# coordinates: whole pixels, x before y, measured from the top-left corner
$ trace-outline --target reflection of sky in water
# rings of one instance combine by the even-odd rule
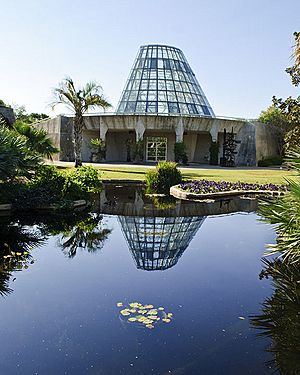
[[[96,374],[115,375],[182,374],[186,375],[207,374],[271,374],[263,362],[271,358],[264,351],[267,341],[255,338],[256,332],[250,328],[247,316],[258,313],[260,309],[260,304],[271,292],[269,282],[258,278],[261,267],[260,258],[264,250],[264,244],[274,241],[274,234],[269,226],[256,222],[256,214],[237,214],[223,217],[208,217],[194,236],[176,265],[162,272],[147,272],[136,268],[125,240],[117,217],[104,217],[107,224],[113,230],[100,253],[89,253],[82,250],[72,259],[68,259],[57,245],[58,237],[51,238],[45,246],[32,252],[36,262],[26,270],[14,274],[16,280],[10,284],[14,292],[0,302],[0,332],[2,343],[0,354],[0,374],[10,375],[55,374]],[[164,307],[175,314],[171,325],[162,325],[152,330],[136,329],[132,326],[120,324],[117,301],[129,302],[138,301]],[[245,316],[246,320],[239,320],[238,316]]]

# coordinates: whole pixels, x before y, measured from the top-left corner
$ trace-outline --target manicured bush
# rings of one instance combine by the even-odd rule
[[[174,145],[174,159],[176,163],[181,163],[185,165],[188,163],[188,157],[186,151],[186,144],[185,146],[184,142],[176,142]]]
[[[69,174],[69,178],[70,177],[72,182],[76,184],[80,189],[83,192],[98,192],[102,190],[102,183],[100,177],[100,172],[96,169],[91,166],[83,166],[75,169]]]
[[[146,177],[147,191],[149,193],[161,193],[168,194],[171,186],[179,184],[182,180],[182,174],[178,169],[176,163],[172,162],[165,161],[159,162],[155,169],[156,170],[151,170],[146,173]]]
[[[258,166],[261,167],[268,167],[274,165],[281,165],[283,161],[283,159],[279,156],[273,156],[275,157],[259,160],[258,162]]]

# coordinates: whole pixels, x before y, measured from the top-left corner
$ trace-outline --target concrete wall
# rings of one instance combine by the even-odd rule
[[[208,164],[209,162],[210,153],[209,150],[211,145],[212,139],[210,133],[197,133],[199,134],[195,134],[196,144],[193,158],[189,160],[197,163],[201,163]]]
[[[70,161],[74,161],[73,135],[73,130],[72,119],[68,117],[62,116],[57,116],[57,117],[45,120],[33,125],[39,129],[44,129],[48,134],[49,138],[51,138],[54,144],[60,151],[59,153],[53,156],[53,160]]]
[[[127,142],[130,138],[132,142],[131,153],[131,159],[133,159],[133,150],[135,142],[135,134],[128,131],[108,131],[106,134],[106,161],[111,162],[127,162]]]
[[[255,140],[256,144],[256,160],[258,161],[264,159],[270,158],[275,156],[279,156],[279,151],[277,139],[273,129],[266,125],[257,121],[253,123],[256,128]]]
[[[237,145],[237,152],[235,160],[236,161],[236,165],[241,166],[256,166],[256,146],[255,139],[256,141],[255,135],[256,129],[254,124],[248,122],[244,124],[244,125],[236,135],[234,139],[241,141],[241,143]]]
[[[168,141],[167,150],[167,160],[174,160],[174,144],[176,139],[183,139],[187,146],[189,160],[195,162],[206,163],[210,145],[212,140],[218,140],[220,145],[219,156],[222,156],[223,131],[231,132],[233,130],[236,139],[241,141],[237,148],[236,164],[240,166],[255,166],[258,160],[277,155],[277,143],[273,133],[268,127],[260,123],[243,120],[217,118],[140,115],[103,115],[99,116],[85,116],[85,129],[83,133],[83,161],[89,161],[90,155],[90,150],[88,146],[90,139],[101,136],[106,141],[107,151],[107,161],[127,161],[127,151],[126,142],[130,134],[134,143],[138,135],[144,138],[145,144],[145,157],[146,155],[146,136],[156,136],[167,137]],[[60,150],[59,160],[74,161],[73,144],[73,119],[65,116],[60,116],[39,123],[35,126],[44,128]]]

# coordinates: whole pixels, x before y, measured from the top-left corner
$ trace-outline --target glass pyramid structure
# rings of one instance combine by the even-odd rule
[[[149,271],[160,270],[164,270],[173,267],[178,261],[201,226],[206,217],[139,217],[119,216],[119,221],[130,250],[135,261],[137,268]]]
[[[207,116],[214,117],[214,113],[209,103],[183,53],[180,49],[174,47],[163,45],[146,45],[141,46],[126,84],[117,108],[117,114],[147,114]]]

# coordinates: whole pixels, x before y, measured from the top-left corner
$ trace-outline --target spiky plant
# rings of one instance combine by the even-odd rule
[[[101,86],[94,82],[89,82],[83,88],[76,89],[73,80],[67,76],[59,85],[59,86],[53,90],[54,100],[51,104],[52,108],[60,104],[65,105],[75,115],[74,122],[74,143],[75,165],[77,167],[82,165],[82,133],[84,126],[84,120],[83,115],[90,109],[97,107],[101,107],[104,109],[111,107],[111,104],[106,100],[102,94],[102,90]]]
[[[277,236],[276,244],[268,246],[268,250],[267,255],[277,253],[281,253],[284,260],[291,262],[296,262],[300,263],[300,183],[299,179],[295,181],[289,179],[287,180],[290,185],[290,192],[283,197],[279,198],[274,201],[265,201],[261,202],[259,212],[263,221],[275,225]],[[290,167],[297,171],[300,179],[300,148],[288,153],[288,163]]]
[[[271,339],[271,343],[267,351],[273,354],[273,359],[267,363],[267,366],[277,370],[279,374],[292,375],[300,374],[300,314],[300,267],[295,263],[284,262],[278,259],[274,261],[263,259],[264,269],[261,274],[262,277],[272,278],[272,283],[274,288],[274,292],[272,296],[267,298],[262,306],[262,311],[260,315],[253,316],[251,319],[252,326],[260,331],[259,336],[268,337]]]
[[[18,176],[29,176],[31,171],[36,168],[40,161],[40,155],[33,151],[29,149],[25,138],[17,133],[16,131],[7,128],[4,123],[0,121],[0,180],[4,181],[11,180]]]
[[[47,132],[43,129],[35,129],[32,125],[25,123],[17,121],[14,125],[14,129],[19,133],[17,134],[23,135],[26,139],[27,147],[31,150],[39,154],[44,157],[46,157],[52,160],[52,155],[60,151],[53,145],[52,140],[47,136]]]

